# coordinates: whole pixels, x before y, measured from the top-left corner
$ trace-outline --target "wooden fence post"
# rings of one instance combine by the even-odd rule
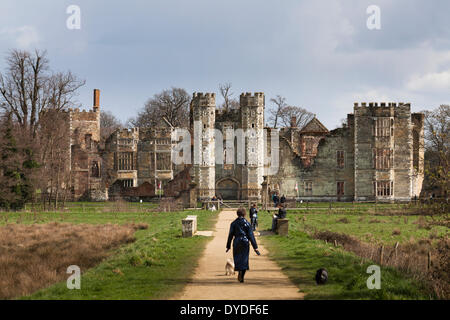
[[[337,247],[338,245],[336,240],[334,240],[334,246]]]
[[[429,272],[431,268],[431,253],[432,252],[428,251],[428,259],[427,268]]]
[[[395,261],[397,261],[397,249],[399,245],[399,241],[398,243],[397,241],[394,247],[395,255]]]
[[[383,263],[384,246],[385,245],[381,245],[380,252],[380,265],[384,264]]]

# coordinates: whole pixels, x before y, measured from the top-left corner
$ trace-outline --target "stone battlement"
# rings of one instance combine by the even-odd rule
[[[400,107],[405,106],[410,107],[411,104],[409,103],[397,102],[399,103],[393,102],[383,102],[379,103],[375,102],[368,102],[370,103],[365,102],[361,102],[360,105],[358,102],[354,102],[354,107]]]
[[[193,95],[194,100],[196,98],[214,98],[215,100],[215,93],[206,93],[198,92],[194,92]]]
[[[240,97],[264,97],[264,93],[262,92],[256,92],[253,94],[249,92],[245,92],[247,93],[241,93]]]
[[[254,106],[264,106],[264,100],[265,100],[263,92],[256,92],[253,94],[248,92],[246,93],[242,93],[240,96],[240,105],[241,107]]]
[[[210,93],[194,92],[192,102],[197,105],[202,106],[211,106],[211,105],[215,106],[215,93]]]
[[[80,110],[79,108],[75,108],[75,109],[70,108],[65,112],[69,114],[73,120],[78,120],[93,121],[97,121],[98,119],[99,114],[98,109],[88,110],[84,110],[86,109]]]

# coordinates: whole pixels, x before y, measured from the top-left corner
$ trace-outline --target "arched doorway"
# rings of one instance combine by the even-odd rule
[[[225,178],[225,179],[218,181],[216,187],[216,194],[217,196],[221,196],[223,200],[235,200],[239,199],[239,184],[236,180],[229,178]]]

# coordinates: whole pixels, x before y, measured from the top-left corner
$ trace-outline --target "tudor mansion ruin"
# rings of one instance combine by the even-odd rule
[[[172,149],[176,143],[173,133],[175,128],[163,118],[159,127],[122,129],[116,131],[106,139],[105,145],[100,145],[100,91],[96,89],[94,93],[94,105],[92,111],[68,110],[67,119],[70,130],[70,166],[72,181],[72,199],[102,200],[123,198],[132,199],[145,199],[160,195],[175,197],[192,189],[197,199],[216,197],[227,199],[257,200],[262,198],[262,185],[266,184],[268,193],[277,192],[291,198],[318,201],[406,201],[420,195],[424,176],[424,150],[423,113],[411,113],[411,105],[407,103],[355,103],[352,114],[347,115],[347,126],[329,131],[316,117],[301,128],[295,126],[295,118],[290,127],[278,130],[265,127],[264,117],[265,101],[264,93],[243,93],[240,97],[240,108],[227,111],[216,110],[215,93],[194,93],[190,107],[191,126],[187,129],[194,135],[194,124],[199,124],[199,146],[195,147],[192,141],[192,157],[200,161],[175,165],[172,160]],[[244,142],[245,163],[216,163],[217,152],[223,152],[224,156],[229,152],[223,142],[223,149],[217,147],[218,142],[210,129],[219,129],[223,134],[223,140],[230,130],[251,130],[257,134],[247,135]],[[270,136],[275,130],[278,134],[277,142],[273,147],[270,138],[265,140],[264,135]],[[275,158],[279,160],[277,173],[271,174],[269,168]],[[278,157],[273,157],[274,152],[278,153]]]

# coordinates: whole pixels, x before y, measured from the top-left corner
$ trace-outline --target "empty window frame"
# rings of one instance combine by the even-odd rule
[[[336,155],[337,164],[337,168],[339,168],[341,169],[345,167],[345,154],[343,150],[337,150]]]
[[[91,177],[95,177],[96,178],[100,177],[100,170],[99,165],[97,161],[93,161],[92,163],[91,170]]]
[[[376,196],[382,196],[380,197],[388,196],[392,196],[393,194],[393,182],[391,181],[374,181],[374,192]]]
[[[343,196],[344,194],[344,182],[342,181],[338,181],[337,184],[337,196]]]
[[[117,166],[118,170],[134,170],[134,161],[133,152],[119,152],[117,156]]]
[[[157,153],[156,154],[156,161],[157,167],[156,165],[156,170],[162,170],[164,171],[171,170],[172,161],[171,160],[171,153],[167,152],[159,152]]]
[[[393,119],[392,119],[388,117],[379,117],[375,119],[374,124],[373,132],[374,136],[379,137],[387,137],[393,135]]]
[[[385,148],[374,148],[373,151],[373,168],[378,170],[382,170],[391,169],[393,166],[393,152],[391,149]]]
[[[306,196],[308,196],[312,195],[312,181],[305,181],[304,184],[304,192]]]

